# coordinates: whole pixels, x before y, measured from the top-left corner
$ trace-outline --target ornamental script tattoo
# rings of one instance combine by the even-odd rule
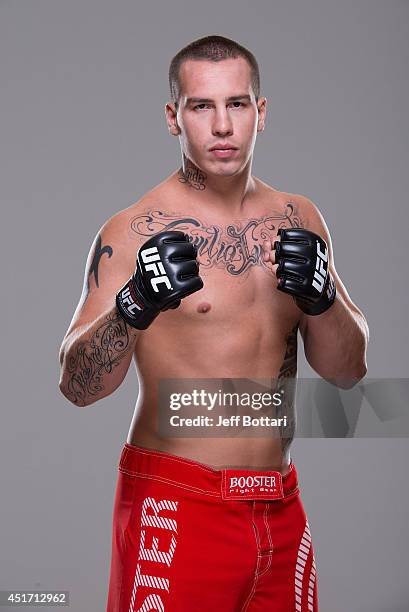
[[[181,168],[179,171],[179,176],[178,180],[182,183],[187,184],[192,188],[197,190],[202,191],[206,189],[205,183],[207,175],[198,168],[194,166],[187,166],[184,171]]]
[[[74,355],[69,358],[67,365],[68,377],[68,390],[73,402],[83,406],[88,396],[95,396],[104,390],[103,383],[104,374],[109,374],[120,362],[127,352],[129,344],[129,337],[126,323],[119,315],[108,315],[105,321],[92,335],[89,340],[79,344]]]
[[[223,227],[216,225],[206,225],[197,218],[188,216],[184,217],[159,210],[153,210],[135,217],[131,221],[131,229],[140,236],[150,237],[160,232],[171,230],[179,230],[185,232],[191,236],[191,240],[198,250],[198,261],[203,268],[225,268],[230,275],[239,275],[247,271],[251,266],[260,265],[269,268],[263,260],[262,244],[264,240],[276,239],[277,231],[282,227],[305,227],[293,202],[287,202],[282,212],[277,211],[268,216],[260,218],[251,218],[245,221],[239,221]]]

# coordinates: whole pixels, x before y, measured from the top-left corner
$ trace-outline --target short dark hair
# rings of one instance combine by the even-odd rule
[[[249,64],[251,71],[251,80],[252,88],[257,101],[260,94],[260,82],[259,67],[255,56],[246,48],[233,40],[217,35],[211,35],[196,40],[181,49],[174,57],[171,61],[169,71],[169,83],[171,99],[177,107],[180,95],[180,68],[183,62],[189,60],[206,60],[216,62],[231,58],[243,57]]]

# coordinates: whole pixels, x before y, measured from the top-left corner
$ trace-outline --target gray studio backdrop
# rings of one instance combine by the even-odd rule
[[[260,63],[263,93],[268,97],[267,128],[257,141],[253,173],[280,190],[307,195],[320,206],[332,234],[336,267],[354,301],[366,313],[371,333],[368,377],[408,377],[409,356],[407,262],[409,135],[409,2],[405,0],[323,0],[232,2],[95,0],[0,1],[0,149],[3,287],[3,331],[0,448],[1,508],[0,539],[0,589],[69,589],[74,612],[104,610],[108,582],[112,511],[118,459],[129,428],[137,382],[133,367],[117,393],[87,408],[75,408],[58,392],[58,349],[80,295],[86,257],[95,234],[109,216],[133,203],[179,165],[178,140],[169,136],[164,119],[169,59],[185,44],[201,36],[216,33],[235,38],[254,52]],[[322,612],[403,612],[409,610],[409,555],[407,465],[408,439],[296,439],[292,450],[316,548]],[[314,376],[300,351],[299,376]]]

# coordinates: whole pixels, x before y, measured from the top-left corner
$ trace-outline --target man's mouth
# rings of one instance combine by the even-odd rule
[[[225,144],[217,143],[217,144],[213,146],[210,150],[210,151],[217,150],[219,151],[224,150],[238,150],[236,149],[238,148],[233,145],[229,144]]]
[[[232,157],[238,149],[234,146],[230,144],[224,144],[218,143],[210,149],[210,152],[216,157],[220,159],[224,159]]]

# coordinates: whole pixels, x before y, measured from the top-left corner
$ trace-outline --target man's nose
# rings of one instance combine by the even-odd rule
[[[213,135],[219,135],[224,136],[233,134],[233,126],[231,118],[226,108],[217,110],[214,117],[212,128]]]

